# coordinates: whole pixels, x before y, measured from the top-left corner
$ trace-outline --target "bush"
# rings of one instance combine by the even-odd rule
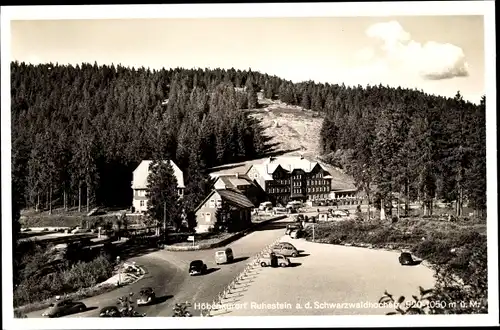
[[[93,286],[100,282],[104,281],[112,275],[112,265],[109,259],[105,256],[100,256],[89,262],[78,262],[69,268],[56,270],[56,272],[40,276],[28,276],[14,289],[14,306],[19,306],[24,304],[38,302],[52,297],[56,295],[60,295],[76,291]]]

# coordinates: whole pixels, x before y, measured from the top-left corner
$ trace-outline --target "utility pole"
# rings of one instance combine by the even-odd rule
[[[313,236],[312,240],[314,243],[315,239],[315,223],[313,223],[312,226],[312,234]]]

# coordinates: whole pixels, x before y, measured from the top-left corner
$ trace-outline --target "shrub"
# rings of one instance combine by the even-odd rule
[[[69,268],[57,270],[55,273],[48,274],[39,277],[35,276],[28,276],[14,289],[14,305],[18,306],[29,303],[37,302],[54,296],[77,291],[83,288],[87,288],[95,285],[100,282],[104,281],[112,275],[112,265],[109,259],[105,256],[100,256],[89,262],[78,262]]]

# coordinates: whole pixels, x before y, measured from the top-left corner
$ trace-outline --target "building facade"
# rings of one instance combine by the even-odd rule
[[[275,204],[279,203],[283,205],[292,200],[298,200],[302,201],[322,199],[328,199],[331,189],[331,176],[327,170],[318,163],[306,159],[300,156],[282,156],[284,157],[270,158],[261,164],[252,165],[246,173],[248,177],[258,183],[269,196]]]
[[[134,212],[143,213],[147,211],[148,204],[148,200],[146,196],[147,188],[147,181],[149,174],[149,167],[152,161],[150,160],[143,160],[134,171],[133,174],[132,188],[133,190],[133,199],[132,204]],[[169,161],[172,167],[178,184],[177,189],[178,195],[182,198],[184,194],[184,188],[185,190],[183,172],[179,168],[173,161]]]
[[[215,189],[215,187],[194,211],[196,219],[197,225],[195,229],[197,233],[203,233],[211,231],[213,229],[216,222],[217,210],[222,209],[223,203],[227,205],[229,212],[226,216],[230,217],[231,221],[237,223],[239,228],[244,228],[250,226],[251,222],[251,211],[255,206],[242,192],[235,189]]]

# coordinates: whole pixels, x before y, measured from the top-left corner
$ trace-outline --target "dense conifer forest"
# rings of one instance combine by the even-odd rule
[[[11,66],[12,124],[12,169],[13,199],[17,209],[28,207],[50,209],[55,205],[85,208],[89,205],[130,206],[132,197],[131,184],[133,171],[142,159],[170,158],[185,172],[186,202],[191,208],[203,197],[206,168],[261,156],[268,152],[268,140],[258,122],[247,116],[246,110],[258,107],[257,92],[262,90],[264,97],[277,99],[321,113],[325,119],[319,136],[325,160],[342,168],[352,175],[361,189],[378,201],[389,200],[394,193],[423,201],[430,214],[434,197],[456,202],[458,214],[465,202],[480,212],[486,208],[486,175],[485,98],[477,105],[464,101],[459,93],[452,99],[426,94],[420,91],[381,86],[353,87],[308,82],[296,83],[250,70],[186,69],[153,70],[110,65],[84,64],[75,66],[51,64],[35,65],[13,62]]]

